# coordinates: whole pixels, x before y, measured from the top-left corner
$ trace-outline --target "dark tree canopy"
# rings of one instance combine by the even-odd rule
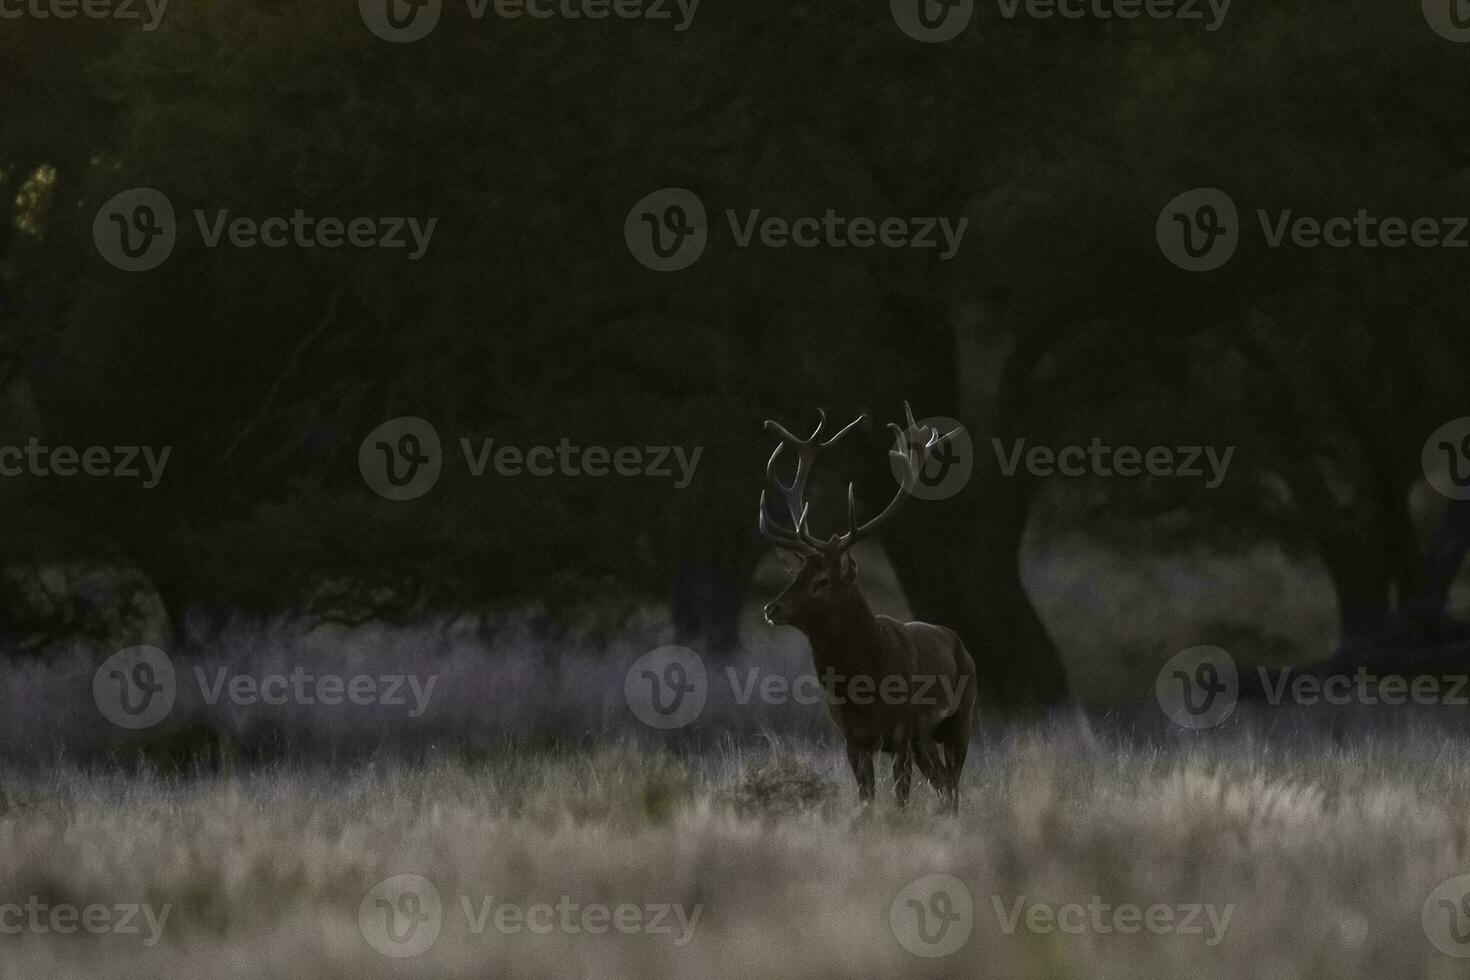
[[[169,478],[153,491],[89,481],[0,483],[6,563],[122,559],[142,570],[176,618],[189,607],[391,618],[536,598],[553,606],[590,597],[673,596],[681,628],[722,644],[762,547],[753,530],[766,416],[804,425],[815,409],[893,419],[902,401],[965,421],[983,448],[991,438],[1238,446],[1235,477],[1217,493],[1165,481],[1078,485],[1037,508],[1041,480],[1001,475],[987,451],[960,497],[911,510],[886,545],[915,610],[966,634],[996,699],[1012,705],[1059,699],[1068,687],[1055,649],[1021,585],[1018,554],[1029,522],[1084,528],[1123,547],[1169,548],[1136,529],[1167,515],[1177,541],[1278,539],[1323,561],[1339,594],[1345,639],[1377,634],[1411,607],[1434,621],[1466,539],[1458,509],[1426,550],[1407,508],[1427,434],[1464,411],[1470,338],[1463,325],[1463,253],[1445,249],[1269,249],[1255,213],[1435,215],[1470,210],[1470,132],[1461,119],[1470,54],[1434,36],[1413,9],[1363,0],[1264,3],[1216,31],[1147,22],[1016,24],[979,5],[973,28],[946,46],[917,45],[895,29],[885,5],[704,4],[693,28],[468,20],[455,7],[424,42],[389,46],[366,32],[351,3],[176,3],[158,31],[21,22],[0,35],[0,370],[0,433],[78,446],[144,443],[174,447]],[[684,490],[656,480],[474,480],[452,466],[431,496],[403,508],[369,493],[355,463],[365,433],[402,414],[430,419],[456,455],[458,439],[704,447],[697,480]],[[724,212],[795,215],[967,217],[965,247],[949,261],[925,250],[737,248]],[[209,249],[192,216],[411,215],[438,220],[431,249],[417,262],[392,249]],[[1166,200],[1197,185],[1224,188],[1240,208],[1244,239],[1235,260],[1216,273],[1186,274],[1160,256],[1152,226]],[[621,231],[632,202],[665,185],[695,190],[711,213],[711,245],[697,264],[675,275],[649,272],[629,256]],[[171,259],[149,274],[123,274],[98,258],[90,222],[102,202],[131,186],[164,190],[181,218]],[[880,424],[842,464],[875,504],[890,491]],[[825,513],[841,514],[844,479],[815,487]]]

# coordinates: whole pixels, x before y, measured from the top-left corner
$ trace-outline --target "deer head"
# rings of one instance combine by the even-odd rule
[[[819,422],[809,437],[799,438],[771,419],[764,423],[766,431],[780,440],[768,462],[759,505],[759,531],[768,542],[796,556],[800,562],[794,579],[764,610],[766,620],[773,625],[793,625],[808,633],[828,619],[857,593],[856,564],[849,552],[853,545],[874,533],[897,513],[915,485],[934,447],[949,437],[930,427],[918,427],[907,402],[903,403],[908,428],[888,423],[896,442],[888,454],[900,462],[901,479],[896,494],[879,514],[864,523],[859,524],[853,483],[848,484],[848,530],[823,540],[812,533],[808,525],[809,507],[805,500],[806,484],[817,456],[866,419],[862,415],[823,442],[821,436],[827,417],[819,408]],[[767,492],[774,487],[784,503],[789,526],[773,522],[767,508]],[[790,483],[784,483],[775,475],[776,466],[788,448],[796,454],[796,471]]]

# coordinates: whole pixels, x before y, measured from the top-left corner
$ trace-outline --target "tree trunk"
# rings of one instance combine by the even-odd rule
[[[1013,347],[1003,340],[982,350],[969,351],[964,334],[954,331],[956,406],[963,398],[976,408],[963,419],[973,441],[974,467],[969,485],[950,501],[914,503],[906,510],[904,532],[890,536],[887,549],[916,616],[959,631],[976,662],[980,702],[1011,713],[1024,713],[1062,701],[1070,694],[1062,660],[1023,586],[1020,571],[1020,549],[1037,481],[1020,470],[1009,476],[1002,474],[990,448],[991,436],[1006,442],[1013,432],[1032,370],[1051,342],[1038,330]]]
[[[1422,586],[1411,604],[1410,612],[1416,626],[1423,630],[1438,632],[1447,620],[1446,608],[1449,590],[1461,567],[1470,548],[1470,501],[1451,500],[1437,528],[1433,543],[1426,558]]]
[[[910,506],[904,516],[908,526],[885,543],[915,617],[957,630],[976,661],[980,703],[1013,713],[1023,713],[1063,701],[1070,691],[1060,656],[1021,583],[1020,548],[1035,482],[1019,472],[1013,477],[985,474],[979,464],[987,454],[977,445],[977,486],[950,502]]]
[[[714,561],[686,561],[677,573],[672,596],[672,618],[678,643],[715,654],[734,648],[738,643],[738,625],[742,596],[740,583],[748,581],[754,569],[741,568],[732,574],[725,563]]]

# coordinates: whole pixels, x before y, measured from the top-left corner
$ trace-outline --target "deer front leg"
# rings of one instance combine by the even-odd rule
[[[893,774],[897,802],[900,807],[906,806],[909,797],[913,752],[911,740],[903,736],[894,747]]]
[[[851,743],[847,743],[847,756],[858,785],[859,801],[865,805],[872,803],[875,795],[875,780],[873,754],[871,750],[857,747]]]

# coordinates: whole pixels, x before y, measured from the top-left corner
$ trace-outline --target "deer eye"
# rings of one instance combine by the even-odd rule
[[[826,592],[830,585],[830,581],[825,578],[814,580],[810,590],[814,593]]]

